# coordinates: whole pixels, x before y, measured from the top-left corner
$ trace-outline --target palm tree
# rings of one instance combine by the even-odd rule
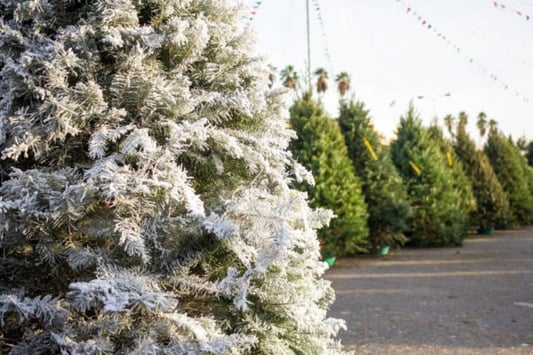
[[[324,93],[327,91],[328,87],[327,83],[328,75],[327,71],[323,68],[319,68],[313,73],[318,76],[318,78],[316,84],[317,93]]]
[[[458,122],[459,126],[465,128],[468,123],[468,118],[467,114],[463,111],[459,113]]]
[[[448,114],[448,115],[444,117],[444,119],[445,125],[450,134],[453,135],[453,129],[454,125],[455,117],[451,116],[453,115]]]
[[[336,78],[337,88],[341,96],[342,98],[350,88],[350,82],[351,80],[349,74],[346,72],[342,72],[338,74]]]
[[[297,87],[299,78],[297,73],[295,70],[293,65],[288,65],[286,68],[281,71],[281,79],[285,87],[295,90]]]
[[[268,77],[269,83],[268,85],[270,89],[274,84],[276,80],[276,74],[275,76],[276,69],[273,65],[269,65],[269,72]]]
[[[488,121],[489,132],[495,132],[497,129],[497,124],[498,124],[496,120],[492,119],[490,119],[489,123]]]
[[[484,112],[480,112],[477,117],[477,127],[479,130],[481,138],[483,138],[486,133],[487,127],[487,122],[488,124],[486,117],[487,117],[485,113]]]
[[[516,146],[520,149],[521,152],[526,152],[528,147],[528,142],[525,136],[522,136],[521,138],[520,136],[516,142]]]
[[[269,73],[268,77],[269,83],[268,85],[270,89],[272,87],[276,79],[276,77],[274,73]]]

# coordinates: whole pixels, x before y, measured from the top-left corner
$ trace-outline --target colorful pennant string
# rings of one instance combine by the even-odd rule
[[[321,34],[323,39],[324,47],[324,54],[331,68],[331,58],[330,53],[328,47],[327,35],[326,34],[323,18],[320,7],[319,0],[312,0],[312,5],[316,13],[316,17],[319,22],[321,30]]]
[[[498,1],[492,1],[493,6],[500,9],[505,10],[512,12],[528,21],[531,19],[531,16],[521,11],[514,8],[508,6]]]
[[[421,24],[423,26],[434,33],[437,37],[443,41],[457,53],[463,53],[462,49],[449,39],[445,34],[438,30],[435,26],[425,19],[404,0],[396,0],[404,5],[407,13],[413,15]],[[510,86],[496,75],[492,73],[484,66],[472,57],[465,55],[465,59],[471,64],[475,66],[480,70],[486,74],[501,87],[506,90],[510,90]],[[527,103],[529,102],[529,98],[523,95],[517,90],[513,90],[513,94],[520,99]],[[494,1],[492,2],[498,4],[498,2]]]
[[[320,5],[319,0],[312,0],[312,6],[316,15],[316,19],[317,19],[320,25],[321,33],[323,39],[324,49],[323,47],[324,54],[327,60],[330,67],[331,67],[331,58],[329,49],[328,44],[326,32]],[[262,0],[259,0],[251,2],[250,9],[248,20],[248,25],[252,22],[256,16],[259,9],[263,2]]]
[[[378,158],[372,147],[370,143],[365,136],[364,138],[363,136],[363,140],[366,147],[373,159],[374,160],[378,160]]]
[[[252,22],[257,14],[258,11],[262,3],[263,2],[259,0],[253,2],[250,7],[250,11],[248,19],[248,24]]]

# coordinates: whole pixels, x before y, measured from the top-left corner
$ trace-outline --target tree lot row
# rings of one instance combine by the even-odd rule
[[[363,102],[344,98],[350,83],[347,73],[337,76],[338,89],[341,95],[339,115],[335,120],[327,116],[320,102],[308,91],[300,94],[290,109],[290,123],[299,138],[291,143],[290,148],[297,159],[314,174],[315,185],[301,184],[296,187],[307,192],[313,207],[332,209],[336,216],[329,226],[321,229],[319,235],[324,257],[377,252],[384,246],[397,247],[407,244],[421,246],[460,246],[470,230],[476,229],[481,233],[490,233],[493,228],[512,228],[528,224],[533,220],[533,169],[528,163],[533,145],[522,138],[516,142],[498,129],[496,121],[487,119],[483,112],[478,115],[476,124],[482,137],[486,139],[483,149],[478,149],[467,131],[468,117],[463,111],[456,117],[449,115],[443,118],[447,133],[436,123],[425,127],[412,104],[401,119],[396,131],[396,137],[389,145],[385,144],[374,127],[370,115]],[[282,73],[283,84],[289,88],[296,88],[297,77],[290,65]],[[326,88],[324,71],[317,70],[317,92],[322,92]]]

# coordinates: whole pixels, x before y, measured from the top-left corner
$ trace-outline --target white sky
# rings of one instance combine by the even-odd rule
[[[406,112],[409,101],[413,101],[424,122],[429,124],[437,115],[440,124],[447,113],[457,115],[461,110],[470,115],[469,130],[477,140],[475,120],[478,113],[483,110],[490,119],[495,119],[503,132],[516,138],[524,136],[533,141],[533,0],[507,0],[498,2],[506,5],[508,9],[494,8],[492,0],[309,0],[311,17],[311,70],[321,67],[328,69],[330,90],[323,99],[327,111],[335,117],[339,98],[333,79],[340,71],[347,71],[352,76],[352,91],[356,98],[365,102],[373,117],[376,128],[387,137],[392,137],[402,114]],[[257,51],[266,57],[267,61],[280,69],[292,63],[304,78],[307,59],[306,45],[305,0],[262,0],[252,22],[257,34]],[[320,5],[324,26],[322,31],[315,7],[316,2]],[[507,90],[497,81],[490,78],[491,73],[510,86]],[[423,26],[413,12],[432,25],[432,29]],[[433,28],[447,37],[451,45],[439,38]],[[525,14],[519,17],[511,8],[520,10]],[[331,61],[327,60],[325,47],[329,50]],[[525,18],[526,13],[532,17],[528,22]],[[484,72],[476,63],[489,70]],[[247,0],[252,6],[257,1]],[[521,97],[528,97],[528,103]],[[454,45],[462,50],[457,52]],[[409,5],[411,12],[405,11]],[[471,64],[468,58],[475,59]]]

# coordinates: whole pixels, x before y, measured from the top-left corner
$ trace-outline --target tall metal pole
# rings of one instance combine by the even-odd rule
[[[312,91],[311,76],[311,58],[310,37],[310,29],[309,8],[309,0],[306,0],[306,6],[307,38],[307,74],[308,88],[310,93]]]

